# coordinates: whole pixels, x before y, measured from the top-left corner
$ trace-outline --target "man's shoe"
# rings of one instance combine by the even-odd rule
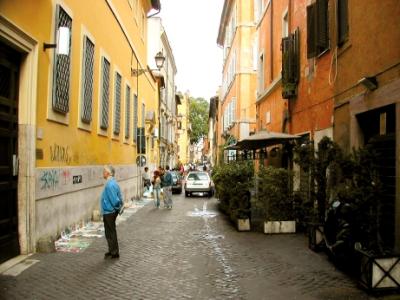
[[[115,259],[120,257],[119,254],[115,254],[111,255],[111,258]]]
[[[104,254],[104,257],[105,259],[112,256],[113,255],[109,252],[108,252]]]

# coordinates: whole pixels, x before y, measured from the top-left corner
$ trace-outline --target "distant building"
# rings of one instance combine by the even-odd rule
[[[188,93],[186,93],[180,96],[181,101],[181,105],[178,105],[177,126],[179,136],[178,141],[178,153],[179,159],[181,163],[186,164],[191,161],[190,156],[190,138],[191,126],[189,118],[190,106],[190,97]]]

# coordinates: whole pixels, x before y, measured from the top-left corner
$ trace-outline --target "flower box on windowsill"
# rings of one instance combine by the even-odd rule
[[[264,223],[264,233],[267,234],[287,233],[295,233],[296,231],[296,222],[294,221],[267,221],[265,222]]]
[[[250,221],[247,217],[247,219],[237,219],[237,230],[240,231],[250,231]]]
[[[371,292],[400,292],[400,254],[390,255],[374,255],[362,250],[356,248],[356,253],[360,254],[360,275],[359,280],[362,286]]]

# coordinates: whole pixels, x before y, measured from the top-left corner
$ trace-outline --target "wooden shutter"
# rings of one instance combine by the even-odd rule
[[[338,0],[337,5],[337,27],[338,25],[337,31],[338,37],[337,41],[338,45],[339,46],[343,45],[348,39],[349,30],[348,15],[348,0]]]
[[[292,59],[293,67],[293,82],[298,83],[300,76],[300,32],[298,27],[292,35],[293,40],[292,44],[293,54],[293,61]]]
[[[317,16],[317,37],[316,41],[318,49],[318,54],[329,48],[329,38],[328,17],[328,0],[317,0],[316,4]]]
[[[286,37],[282,39],[282,47],[281,45],[282,52],[282,84],[285,85],[290,82],[291,57],[290,56],[290,37]]]
[[[311,58],[316,56],[317,55],[316,42],[316,6],[317,5],[313,4],[309,6],[307,6],[307,58]]]

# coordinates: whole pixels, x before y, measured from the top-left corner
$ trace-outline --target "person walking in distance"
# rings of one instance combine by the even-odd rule
[[[172,209],[172,189],[173,181],[172,176],[170,172],[170,167],[167,165],[165,169],[166,169],[166,171],[163,177],[163,181],[162,186],[163,184],[164,198],[166,200],[164,200],[166,208],[171,209]]]
[[[145,188],[145,191],[148,191],[150,189],[151,185],[150,174],[149,169],[150,168],[146,167],[144,168],[144,172],[142,176],[144,188]]]
[[[117,235],[116,226],[115,222],[118,215],[119,211],[123,204],[123,200],[120,188],[117,182],[114,177],[115,175],[115,169],[111,166],[104,166],[103,173],[103,177],[106,181],[101,197],[101,212],[103,216],[104,227],[105,231],[105,236],[107,241],[108,247],[108,252],[106,252],[104,258],[119,258],[119,251]]]
[[[153,186],[153,190],[155,206],[158,208],[160,207],[160,203],[161,183],[161,179],[160,174],[158,170],[157,169],[154,173],[154,176],[152,182]]]

